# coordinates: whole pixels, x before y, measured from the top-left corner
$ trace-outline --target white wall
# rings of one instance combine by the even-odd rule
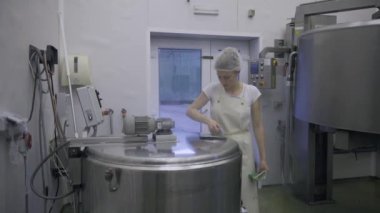
[[[131,113],[137,115],[142,115],[146,114],[148,106],[147,105],[148,94],[147,89],[147,63],[149,63],[147,55],[147,35],[148,19],[147,10],[148,3],[144,0],[118,0],[106,1],[102,0],[86,1],[69,0],[65,2],[65,24],[68,49],[68,53],[75,53],[89,55],[92,76],[91,77],[92,82],[96,89],[98,89],[103,100],[103,106],[111,108],[114,110],[115,133],[120,133],[121,118],[120,113],[121,108],[125,108]],[[81,114],[78,114],[79,120],[83,119]],[[109,128],[106,124],[103,128]]]
[[[106,1],[97,0],[90,3],[84,0],[80,1],[69,0],[65,2],[65,19],[66,35],[69,53],[84,54],[90,57],[93,85],[99,90],[103,99],[103,106],[114,109],[114,127],[116,133],[120,132],[120,109],[125,108],[131,113],[137,115],[147,114],[151,112],[149,86],[149,41],[148,28],[157,28],[203,32],[211,32],[238,33],[245,32],[262,35],[263,46],[272,45],[274,38],[281,38],[289,18],[294,15],[295,7],[301,1],[293,1],[287,2],[238,0],[240,1],[214,0],[203,1],[197,0],[192,1],[164,0],[144,1],[132,0],[124,1],[120,0]],[[195,5],[219,9],[220,16],[197,16],[192,14],[192,9]],[[249,7],[256,10],[256,16],[250,20],[247,16]],[[79,128],[83,127],[81,114],[78,112]],[[105,122],[100,131],[105,133],[109,123]]]
[[[263,43],[263,47],[273,45],[274,38],[282,38],[285,30],[285,26],[294,15],[296,6],[302,3],[313,2],[313,0],[289,0],[285,1],[271,0],[261,1],[263,0],[239,0],[235,1],[225,0],[192,0],[188,1],[168,0],[155,0],[149,2],[149,26],[152,27],[174,29],[205,31],[232,32],[242,32],[257,33],[262,35]],[[193,8],[196,6],[203,8],[219,9],[219,16],[193,15]],[[252,19],[248,18],[248,9],[254,9],[257,13]]]
[[[33,81],[28,69],[28,45],[32,44],[44,50],[47,44],[51,44],[57,46],[58,39],[56,13],[57,4],[55,1],[45,0],[24,1],[22,0],[2,0],[0,3],[0,98],[0,112],[6,111],[27,119],[31,105],[33,86]],[[9,142],[5,141],[3,136],[0,137],[0,211],[13,213],[24,212],[24,169],[22,161],[18,164],[11,164],[9,154]],[[33,135],[34,140],[32,149],[28,154],[28,177],[36,166],[39,159],[38,150],[37,129],[38,111],[35,111],[34,117],[28,126]],[[29,205],[33,212],[42,212],[43,201],[30,193],[30,198]],[[35,184],[40,185],[39,175]]]

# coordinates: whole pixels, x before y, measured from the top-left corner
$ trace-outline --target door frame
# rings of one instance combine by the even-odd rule
[[[169,29],[154,28],[150,28],[147,32],[147,56],[148,62],[147,69],[148,92],[147,100],[148,106],[148,114],[154,117],[158,117],[159,109],[159,95],[157,91],[157,83],[154,82],[158,79],[154,75],[153,70],[152,70],[155,65],[157,68],[157,64],[152,64],[154,60],[151,59],[158,55],[152,51],[152,45],[153,39],[158,39],[156,38],[171,40],[176,40],[180,39],[187,40],[211,40],[215,39],[232,40],[242,40],[249,41],[249,55],[250,59],[258,58],[259,52],[261,48],[262,40],[260,34],[256,33],[227,32],[218,32],[196,31],[175,30]],[[202,87],[204,86],[203,77],[204,77],[202,72]],[[211,75],[210,78],[211,81]]]
[[[210,54],[210,49],[208,48],[209,42],[202,40],[182,39],[164,38],[158,37],[160,38],[153,38],[151,42],[151,54],[150,63],[151,67],[150,71],[151,79],[150,86],[151,84],[151,106],[153,105],[152,111],[155,117],[158,117],[159,113],[159,86],[158,79],[159,75],[158,71],[158,50],[161,48],[186,49],[201,49],[202,56]],[[201,65],[201,90],[210,80],[210,76],[205,73],[204,70],[210,69],[210,62],[202,60]],[[161,43],[165,43],[164,47]],[[182,43],[186,43],[185,45]]]

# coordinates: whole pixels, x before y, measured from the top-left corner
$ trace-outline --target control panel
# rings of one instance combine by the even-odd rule
[[[276,58],[264,58],[256,61],[253,61],[249,62],[249,84],[251,84],[261,89],[275,89],[276,87],[276,71],[278,63]]]

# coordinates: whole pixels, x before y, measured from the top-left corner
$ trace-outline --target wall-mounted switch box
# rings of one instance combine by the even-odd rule
[[[86,124],[86,127],[90,127],[95,126],[99,124],[103,121],[102,113],[99,99],[95,89],[90,86],[86,86],[84,87],[77,88],[78,95],[80,103],[82,109]]]
[[[69,55],[68,58],[69,67],[71,84],[74,85],[80,86],[91,85],[90,75],[89,60],[88,56],[80,55]],[[69,85],[67,75],[65,63],[62,63],[61,70],[61,86],[67,86]]]

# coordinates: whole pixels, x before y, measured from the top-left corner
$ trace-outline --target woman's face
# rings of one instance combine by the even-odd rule
[[[237,71],[217,71],[217,75],[220,82],[224,88],[225,89],[229,89],[233,86],[238,82],[238,76],[239,72]]]

